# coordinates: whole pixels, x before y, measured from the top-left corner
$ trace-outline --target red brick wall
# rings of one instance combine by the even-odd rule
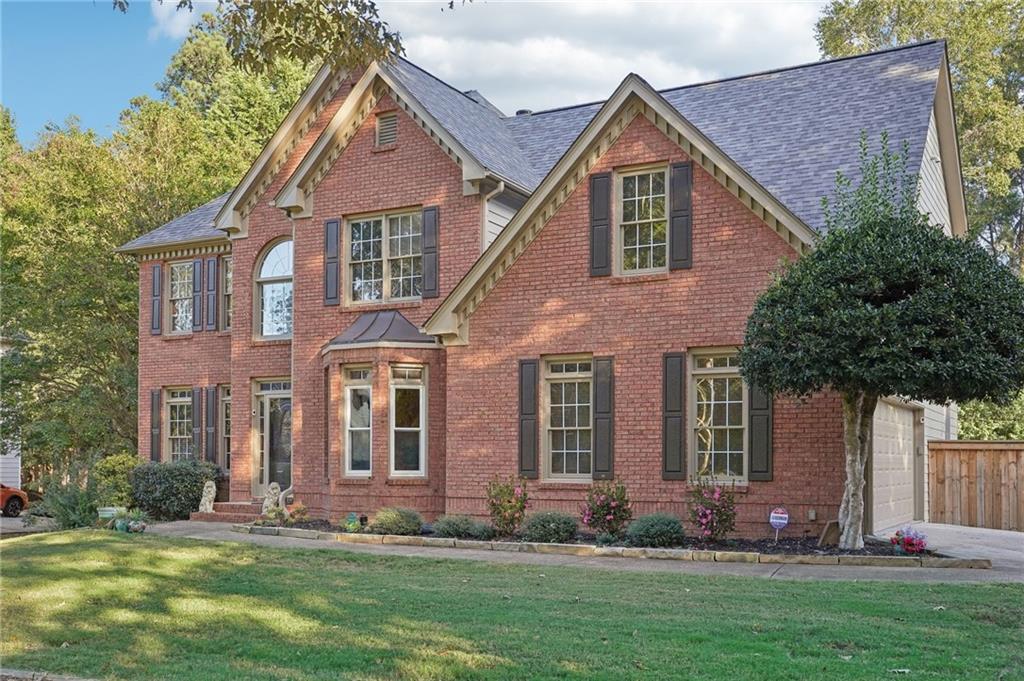
[[[661,480],[661,370],[663,353],[712,346],[739,345],[754,300],[781,259],[793,257],[793,251],[700,167],[695,169],[693,192],[693,269],[637,278],[589,277],[587,180],[578,188],[470,318],[470,345],[448,348],[448,447],[447,512],[482,512],[486,482],[496,474],[509,475],[517,471],[517,360],[572,352],[615,356],[615,474],[627,484],[640,514],[662,509],[684,515],[687,483]],[[738,496],[740,534],[766,533],[769,508],[784,503],[791,511],[790,533],[816,532],[823,520],[835,517],[841,493],[843,464],[840,413],[835,396],[817,396],[804,403],[782,398],[775,401],[774,436],[774,481],[750,483]],[[592,170],[600,172],[634,164],[687,161],[685,154],[644,118],[637,118]],[[574,512],[583,498],[585,485],[532,482],[533,509],[557,508]],[[807,523],[809,509],[817,510],[818,523]]]
[[[328,481],[323,476],[324,410],[322,346],[344,330],[364,312],[396,308],[415,325],[422,324],[466,272],[480,253],[481,205],[479,196],[463,196],[461,168],[404,113],[399,111],[398,143],[383,150],[375,147],[375,117],[371,114],[314,192],[312,217],[295,220],[295,329],[292,342],[294,382],[293,387],[293,472],[297,493],[317,513],[328,513],[332,518],[353,511],[371,512],[382,505],[404,504],[432,516],[443,509],[444,461],[444,352],[382,350],[332,353],[329,359],[334,374],[331,404],[327,408],[337,434],[330,439],[332,449]],[[362,214],[439,205],[439,298],[395,304],[345,304],[330,306],[323,305],[324,221]],[[428,480],[388,480],[387,362],[429,360],[430,387]],[[374,390],[373,475],[370,480],[344,477],[340,436],[340,364],[373,359],[377,383]],[[385,96],[373,114],[396,109],[391,99]],[[344,269],[341,278],[343,294],[350,280]]]

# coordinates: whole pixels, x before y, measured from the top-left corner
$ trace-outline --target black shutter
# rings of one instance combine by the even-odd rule
[[[538,450],[539,430],[538,407],[538,360],[533,359],[519,361],[519,474],[525,478],[534,479],[539,478],[539,463]]]
[[[162,268],[161,264],[155,263],[152,268],[151,335],[160,335],[162,330]]]
[[[438,247],[439,211],[438,207],[427,207],[422,210],[422,278],[421,294],[422,298],[435,298],[439,296],[439,264]]]
[[[161,389],[150,390],[151,403],[150,408],[150,418],[151,422],[150,435],[150,455],[151,461],[161,461],[161,443],[162,445],[161,430],[162,415],[161,408]]]
[[[611,174],[607,173],[593,174],[590,178],[590,276],[608,276],[612,274],[611,259],[611,236],[610,232],[611,192]]]
[[[203,331],[203,317],[202,313],[203,291],[203,259],[195,259],[193,263],[193,306],[192,331]]]
[[[755,386],[748,386],[748,407],[749,447],[750,457],[748,479],[752,481],[771,481],[773,476],[773,445],[772,440],[773,418],[773,400],[771,394]]]
[[[324,224],[324,305],[331,306],[340,304],[340,264],[339,260],[340,248],[340,220],[329,220]]]
[[[670,191],[669,244],[669,266],[671,270],[692,268],[692,163],[682,163],[671,166]]]
[[[219,403],[217,386],[210,386],[206,388],[205,437],[205,460],[215,463],[217,462],[217,439],[218,409]]]
[[[662,478],[666,480],[686,480],[685,454],[686,450],[685,403],[686,353],[666,353],[663,358],[663,455]]]
[[[193,449],[192,454],[195,459],[200,459],[202,443],[202,414],[201,410],[202,398],[202,388],[193,386],[192,391],[191,407],[192,425],[192,441]]]
[[[596,357],[593,361],[593,383],[594,387],[593,408],[593,478],[597,480],[611,479],[615,476],[613,471],[614,415],[614,365],[612,357]]]
[[[208,332],[217,330],[218,288],[218,258],[214,257],[212,258],[207,258],[205,276],[206,281],[205,294],[205,328]]]

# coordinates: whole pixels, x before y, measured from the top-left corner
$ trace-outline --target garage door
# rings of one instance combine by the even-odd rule
[[[873,531],[879,531],[912,521],[914,516],[914,433],[915,409],[882,401],[877,406],[874,419],[873,462],[872,472],[873,496]]]

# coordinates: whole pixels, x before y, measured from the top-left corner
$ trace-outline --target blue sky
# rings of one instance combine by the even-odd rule
[[[462,89],[477,88],[507,113],[523,107],[536,110],[606,98],[628,72],[636,72],[660,88],[813,61],[818,57],[812,31],[822,3],[817,0],[742,0],[669,2],[508,2],[479,0],[442,12],[447,0],[396,2],[379,1],[382,17],[402,33],[408,58]],[[105,136],[117,127],[118,116],[133,96],[156,93],[155,86],[196,15],[174,11],[175,1],[132,0],[127,15],[113,11],[110,0],[85,0],[78,2],[29,2],[0,0],[0,102],[14,111],[20,139],[29,144],[48,121],[62,123],[70,114]]]

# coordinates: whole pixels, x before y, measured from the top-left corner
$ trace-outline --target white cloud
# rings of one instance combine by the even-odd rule
[[[813,61],[819,58],[812,27],[821,9],[822,2],[599,2],[457,2],[451,12],[443,0],[410,3],[380,0],[381,16],[402,34],[408,59],[461,89],[477,89],[508,114],[520,108],[543,109],[606,98],[629,72],[636,72],[659,89]]]
[[[216,3],[212,1],[205,2],[194,2],[192,11],[187,8],[178,9],[178,0],[151,0],[150,7],[153,23],[148,32],[149,40],[155,40],[164,37],[174,40],[180,40],[186,37],[192,25],[198,22],[203,13],[214,10]]]

